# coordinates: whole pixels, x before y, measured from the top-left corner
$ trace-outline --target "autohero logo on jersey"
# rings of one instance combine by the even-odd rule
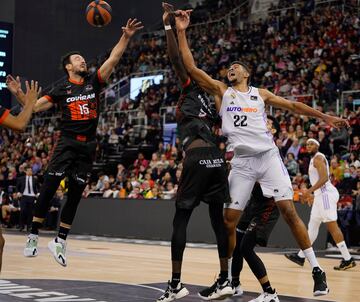
[[[200,160],[199,163],[201,165],[205,165],[207,169],[208,168],[212,168],[221,167],[224,162],[225,161],[221,158],[217,158],[219,159],[212,159]]]
[[[252,113],[256,113],[258,112],[258,108],[254,107],[246,107],[234,106],[230,106],[228,107],[227,108],[227,112],[237,112]]]
[[[70,97],[66,99],[67,104],[68,103],[71,103],[77,101],[85,101],[95,99],[95,93],[90,93],[92,94],[87,94],[85,95],[81,94],[77,96],[74,97]]]

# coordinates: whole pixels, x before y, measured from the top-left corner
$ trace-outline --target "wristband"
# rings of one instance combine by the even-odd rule
[[[171,25],[164,25],[164,27],[165,31],[170,30],[172,29]]]

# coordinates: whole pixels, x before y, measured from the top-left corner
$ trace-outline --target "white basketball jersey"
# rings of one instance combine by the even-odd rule
[[[329,169],[329,165],[327,160],[324,154],[320,152],[317,152],[312,158],[309,165],[309,169],[308,171],[310,182],[312,186],[319,180],[319,176],[318,171],[314,166],[314,158],[319,155],[321,156],[325,159],[327,172],[328,177],[330,177]],[[314,196],[319,195],[323,193],[329,193],[337,191],[336,187],[331,183],[329,179],[321,188],[314,191]]]
[[[238,156],[249,156],[270,150],[276,147],[273,140],[273,136],[267,127],[267,118],[265,110],[265,104],[257,88],[249,86],[249,92],[243,93],[231,87],[229,87],[223,96],[222,103],[219,114],[222,118],[222,132],[228,139],[227,151],[233,151]]]

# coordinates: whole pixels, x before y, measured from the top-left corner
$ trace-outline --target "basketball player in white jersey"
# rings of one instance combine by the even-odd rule
[[[349,253],[342,233],[337,223],[337,203],[339,199],[339,193],[335,186],[332,185],[329,178],[329,164],[324,154],[318,151],[320,144],[317,140],[311,138],[307,140],[307,150],[312,156],[309,167],[308,173],[311,185],[310,188],[302,192],[302,201],[307,203],[312,206],[309,224],[308,225],[308,231],[311,243],[312,243],[316,240],[319,230],[320,224],[325,223],[329,232],[337,245],[343,258],[339,266],[334,267],[335,270],[347,270],[357,265]],[[287,258],[301,266],[304,266],[305,257],[303,252],[299,250],[299,253],[291,254],[284,254]]]
[[[293,204],[293,193],[290,178],[274,143],[272,135],[266,126],[265,104],[291,111],[295,113],[315,117],[323,120],[328,124],[334,127],[346,126],[347,122],[340,118],[324,114],[300,102],[292,102],[277,96],[267,90],[249,86],[250,69],[240,62],[231,63],[227,76],[231,86],[213,79],[201,69],[197,68],[187,42],[185,31],[190,22],[190,16],[188,12],[182,11],[177,11],[176,23],[180,50],[187,71],[196,83],[207,92],[215,97],[215,104],[217,109],[222,117],[222,130],[228,139],[228,151],[234,151],[234,156],[231,162],[232,169],[229,176],[230,192],[232,203],[225,205],[224,217],[229,236],[229,258],[230,260],[236,243],[236,226],[247,203],[256,180],[260,183],[264,196],[274,198],[281,213],[291,229],[293,234],[313,269],[314,288],[313,292],[315,296],[327,294],[329,290],[327,286],[325,273],[320,267],[313,250],[305,225],[299,217]]]

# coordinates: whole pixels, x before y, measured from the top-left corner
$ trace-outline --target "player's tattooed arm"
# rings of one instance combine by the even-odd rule
[[[15,96],[19,103],[23,106],[25,106],[27,101],[26,95],[23,91],[21,87],[21,83],[19,75],[18,77],[17,75],[16,79],[10,75],[8,75],[6,81],[7,87],[11,93]],[[45,111],[49,109],[53,106],[53,102],[49,102],[48,98],[44,97],[40,97],[42,98],[37,99],[33,107],[33,112],[38,112]],[[39,87],[38,92],[38,97],[41,93],[41,87]]]
[[[225,92],[227,88],[225,84],[219,81],[213,79],[205,72],[197,67],[188,44],[185,31],[189,25],[190,21],[190,13],[186,11],[182,11],[178,10],[180,11],[176,11],[176,18],[175,16],[178,38],[180,51],[185,67],[193,80],[203,89],[208,93],[221,98]]]
[[[167,3],[163,3],[162,6],[164,11],[163,16],[163,20],[164,26],[169,26],[169,29],[165,29],[167,44],[167,49],[168,55],[176,74],[183,85],[190,78],[185,68],[180,55],[178,46],[176,38],[170,24],[171,24],[170,20],[173,14],[174,9],[173,6]]]
[[[24,96],[24,107],[22,111],[19,115],[15,116],[9,113],[3,121],[2,124],[6,127],[18,131],[24,131],[29,122],[32,115],[34,106],[36,102],[41,89],[38,85],[38,82],[32,81],[30,83],[26,80],[26,93]]]
[[[126,49],[131,38],[135,33],[143,28],[142,23],[136,19],[132,19],[130,18],[127,22],[126,26],[122,27],[123,33],[119,41],[112,50],[109,57],[103,64],[100,68],[100,75],[103,80],[106,81],[110,78],[114,68],[119,62],[122,56]]]
[[[324,120],[328,124],[333,127],[337,128],[342,127],[349,127],[349,124],[347,120],[334,116],[327,115],[303,103],[294,101],[290,101],[276,95],[265,89],[259,89],[259,92],[265,103],[274,107],[284,109],[299,114],[317,118]]]

